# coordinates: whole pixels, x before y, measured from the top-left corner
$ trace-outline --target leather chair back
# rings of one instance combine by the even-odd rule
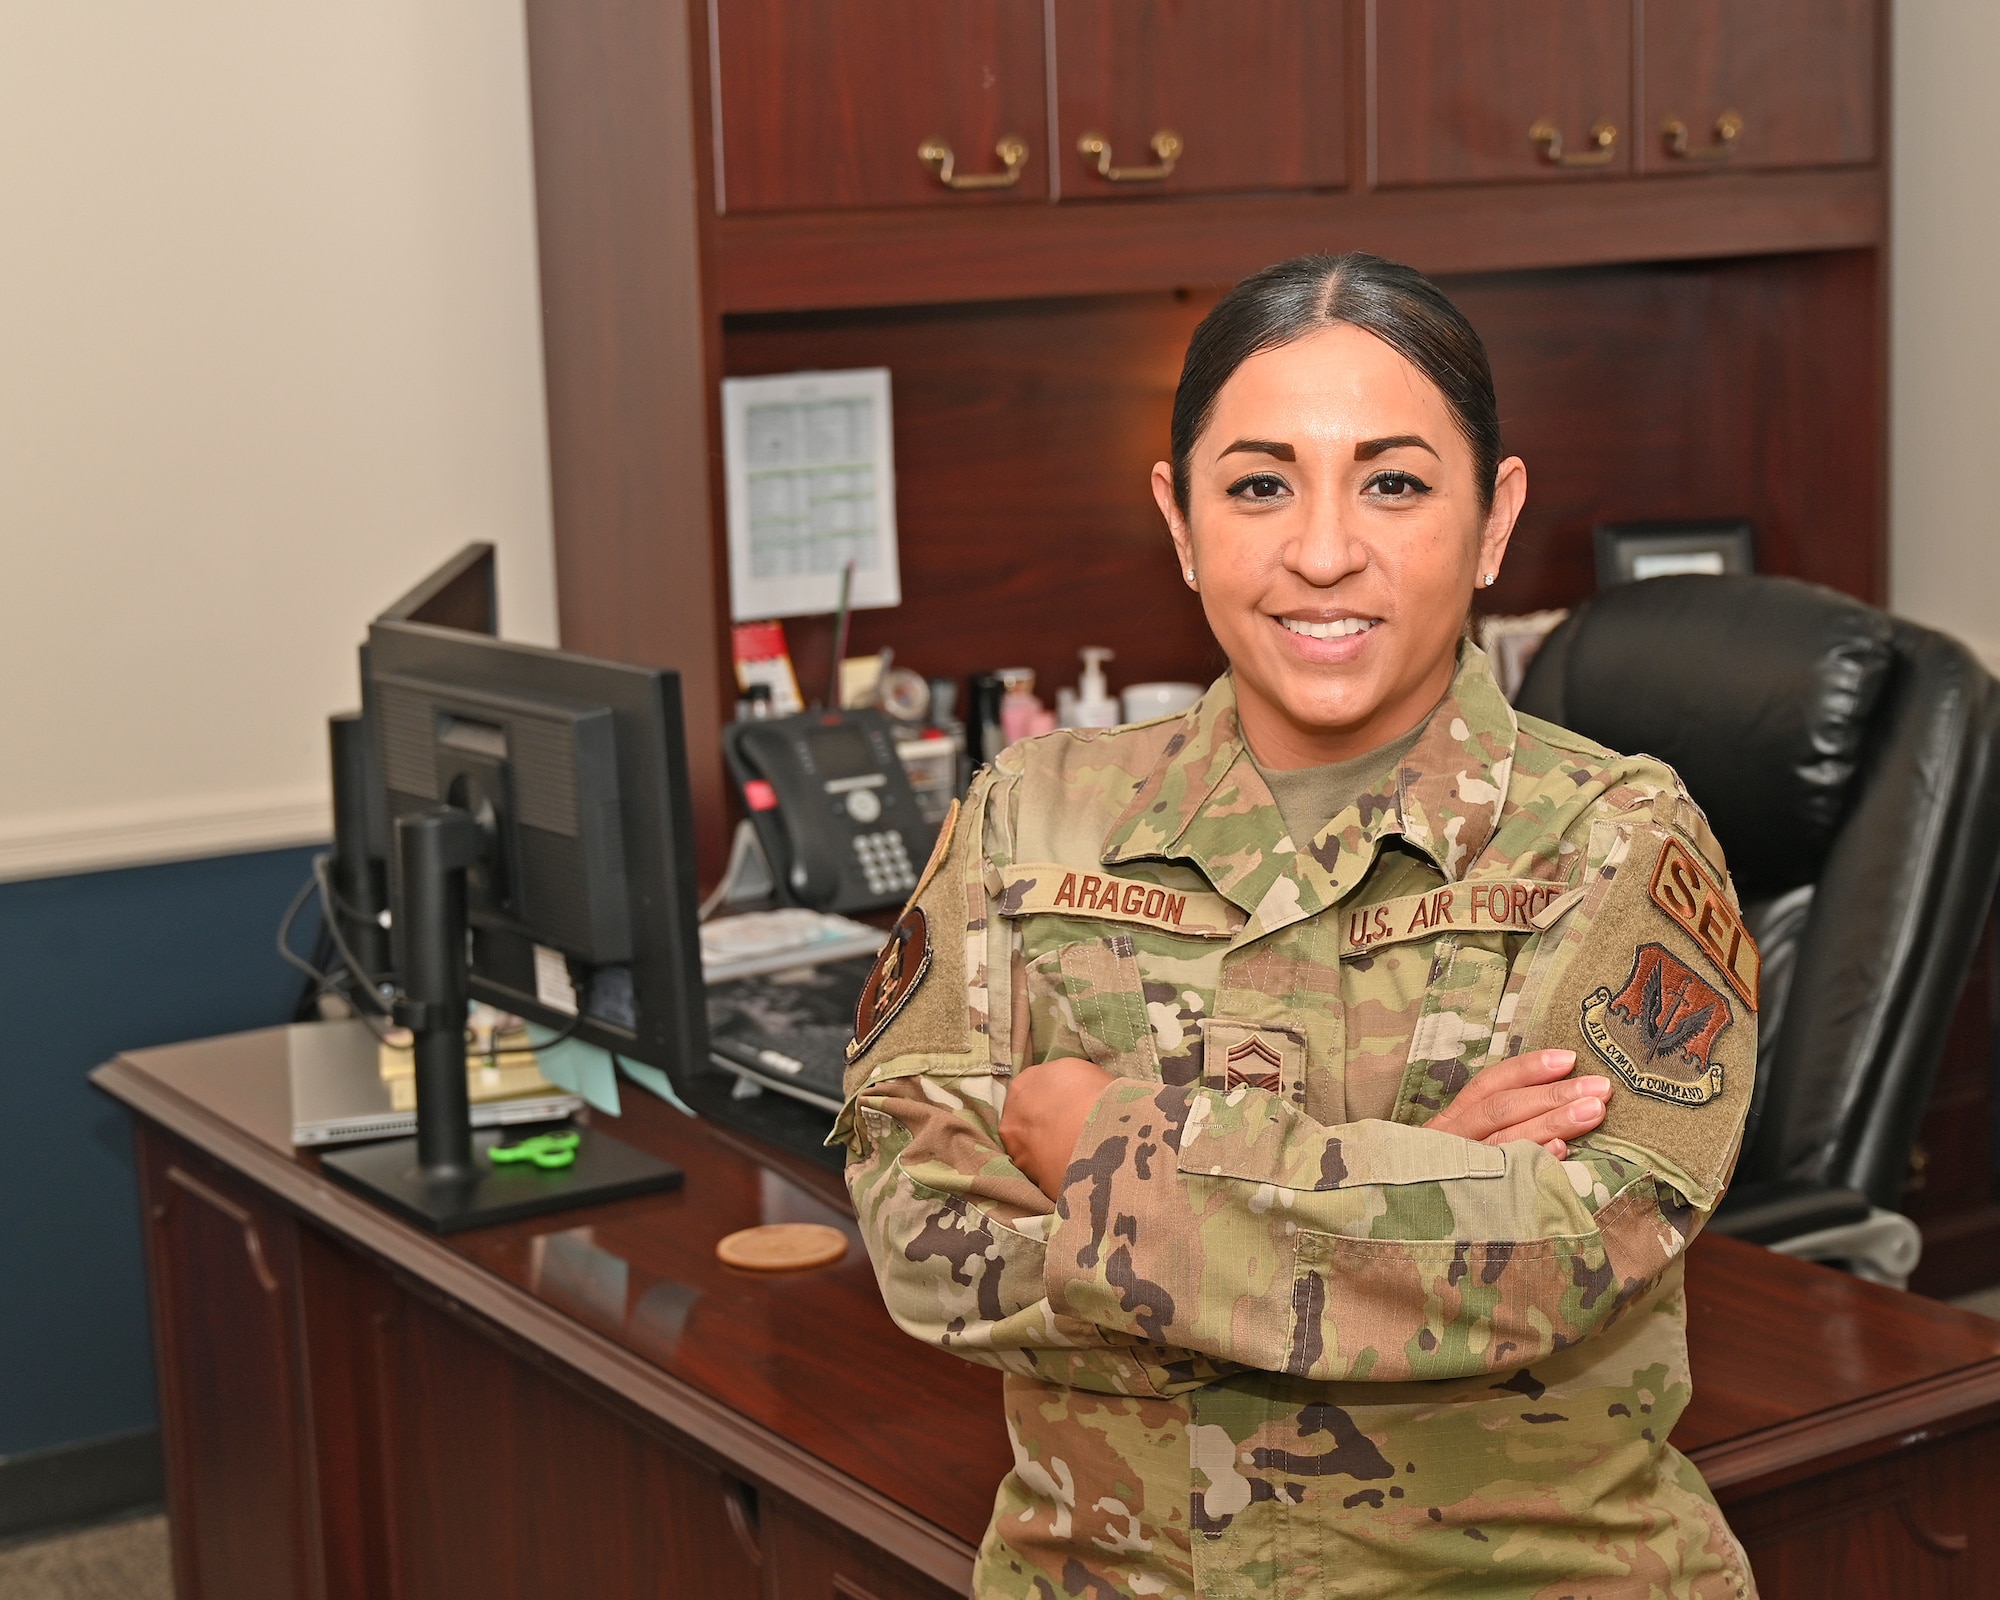
[[[1531,666],[1516,706],[1615,750],[1658,756],[1676,769],[1715,830],[1764,958],[1757,1090],[1736,1183],[1784,1178],[1858,1189],[1883,1208],[1899,1208],[1911,1151],[1956,1004],[2000,876],[2000,687],[1957,641],[1822,588],[1776,577],[1687,575],[1619,585],[1586,602],[1550,637]]]

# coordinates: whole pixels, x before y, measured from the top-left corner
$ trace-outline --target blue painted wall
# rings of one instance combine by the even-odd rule
[[[0,1458],[152,1427],[156,1416],[131,1130],[123,1109],[87,1084],[87,1072],[120,1051],[289,1021],[302,981],[276,954],[273,939],[279,918],[310,870],[311,849],[259,853],[0,885],[0,1081],[5,1087],[0,1167]],[[307,915],[296,933],[295,946],[308,950],[316,922]]]

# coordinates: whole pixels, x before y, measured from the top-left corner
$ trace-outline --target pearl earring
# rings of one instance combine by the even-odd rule
[[[1490,572],[1484,575],[1484,583],[1486,587],[1492,587],[1496,581],[1497,575]]]
[[[1195,573],[1193,567],[1187,567],[1184,572],[1185,579],[1191,586],[1195,581]]]

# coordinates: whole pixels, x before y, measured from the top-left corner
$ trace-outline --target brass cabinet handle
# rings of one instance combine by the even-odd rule
[[[1030,153],[1027,141],[1015,135],[1006,135],[997,142],[994,149],[1005,170],[997,173],[960,174],[955,171],[955,155],[950,145],[939,139],[928,139],[919,146],[918,157],[922,163],[935,169],[940,182],[952,190],[985,190],[1011,187],[1020,181]]]
[[[1542,156],[1553,165],[1565,168],[1585,168],[1607,166],[1614,158],[1618,131],[1614,125],[1600,119],[1589,131],[1589,142],[1594,148],[1586,153],[1566,151],[1560,129],[1552,122],[1544,118],[1536,122],[1528,131],[1530,141],[1541,148]]]
[[[1100,177],[1112,182],[1154,182],[1163,180],[1171,175],[1184,148],[1184,141],[1173,130],[1163,129],[1154,134],[1148,145],[1157,159],[1156,165],[1119,167],[1113,165],[1113,152],[1106,137],[1097,133],[1085,133],[1078,141],[1077,149]]]
[[[1739,113],[1729,109],[1717,117],[1713,130],[1714,143],[1700,148],[1689,145],[1689,129],[1680,119],[1670,117],[1662,125],[1661,132],[1668,155],[1687,161],[1719,162],[1729,159],[1733,152],[1733,143],[1744,131],[1745,121]]]

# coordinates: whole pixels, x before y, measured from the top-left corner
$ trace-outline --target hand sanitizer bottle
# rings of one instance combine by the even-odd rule
[[[1119,725],[1122,719],[1119,701],[1108,690],[1102,663],[1114,658],[1113,650],[1102,647],[1084,647],[1079,653],[1084,663],[1067,725],[1076,727],[1107,728]]]

